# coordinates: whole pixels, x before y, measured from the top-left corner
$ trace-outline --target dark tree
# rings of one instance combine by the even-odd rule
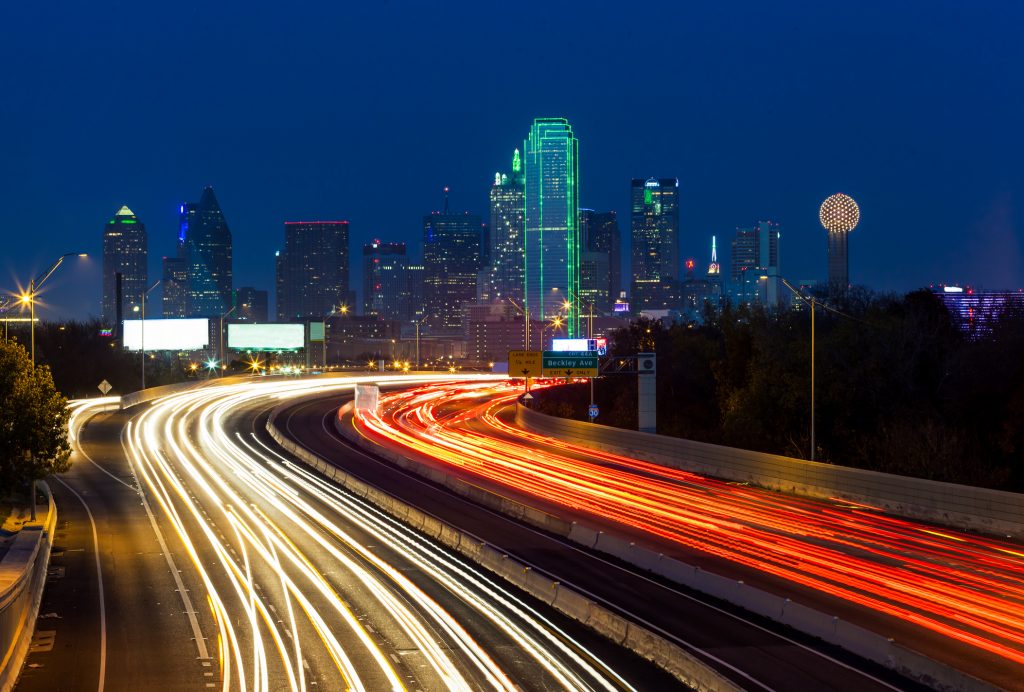
[[[6,493],[31,481],[65,471],[69,468],[70,447],[67,434],[69,417],[68,401],[56,390],[48,366],[33,367],[27,351],[21,345],[3,342],[0,346],[0,450],[0,491]]]

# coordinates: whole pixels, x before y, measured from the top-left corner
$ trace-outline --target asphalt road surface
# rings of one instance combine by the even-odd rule
[[[45,634],[31,653],[19,690],[256,689],[672,689],[677,683],[660,670],[420,536],[286,459],[267,444],[260,420],[288,389],[309,384],[259,382],[184,393],[124,413],[98,414],[77,434],[74,470],[52,483],[60,513],[53,568],[36,629]]]
[[[747,616],[732,607],[657,580],[472,503],[349,445],[334,429],[333,418],[344,397],[334,395],[300,401],[284,411],[277,421],[290,437],[323,458],[370,483],[446,521],[469,530],[487,542],[502,547],[517,558],[615,608],[623,614],[663,632],[747,689],[806,690],[913,689],[912,683],[876,666],[760,619]]]

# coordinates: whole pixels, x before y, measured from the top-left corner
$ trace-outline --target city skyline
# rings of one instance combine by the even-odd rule
[[[4,252],[2,287],[16,290],[63,252],[85,250],[95,259],[62,269],[47,285],[43,317],[99,315],[100,233],[108,214],[125,204],[145,220],[150,237],[150,277],[160,276],[160,257],[173,256],[177,204],[212,183],[236,233],[235,284],[270,288],[281,222],[293,218],[342,218],[352,222],[354,248],[372,240],[415,243],[422,219],[447,184],[458,207],[486,218],[489,175],[507,168],[507,153],[522,140],[524,126],[540,114],[567,118],[582,147],[580,206],[629,214],[628,179],[647,175],[679,177],[681,257],[702,257],[711,234],[724,241],[736,227],[759,218],[775,218],[787,228],[785,275],[823,280],[827,273],[817,209],[825,196],[842,190],[861,202],[865,215],[853,241],[854,281],[877,289],[904,291],[942,281],[1015,289],[1024,264],[1015,214],[1023,185],[1009,133],[1020,107],[1020,58],[1009,35],[1021,8],[931,6],[925,19],[911,8],[867,2],[851,9],[789,5],[746,10],[752,20],[736,27],[725,9],[669,8],[655,27],[624,10],[583,14],[559,7],[536,39],[551,48],[545,55],[577,66],[570,90],[563,76],[540,69],[540,56],[526,51],[518,70],[491,72],[489,61],[466,66],[463,56],[510,43],[514,32],[487,21],[491,35],[463,33],[457,10],[402,9],[412,20],[387,31],[397,9],[306,8],[278,18],[255,12],[241,21],[230,8],[217,8],[204,22],[184,22],[182,31],[201,49],[191,56],[172,49],[184,36],[160,35],[149,8],[118,12],[79,8],[46,23],[58,51],[49,57],[27,31],[15,32],[1,50],[17,68],[2,77],[13,97],[0,119],[14,133],[41,122],[47,132],[12,144],[0,182],[7,193],[0,226],[11,240]],[[643,113],[621,98],[634,89],[654,89],[660,78],[612,55],[635,53],[641,45],[651,64],[664,59],[679,66],[679,81],[645,101]],[[579,23],[581,32],[611,31],[623,50],[606,55],[565,43],[556,28],[560,17]],[[349,70],[318,46],[317,36],[354,23],[364,28],[348,47],[362,71]],[[443,36],[430,62],[415,59],[413,26],[436,26]],[[431,103],[430,93],[466,84],[466,99],[405,116],[404,103]],[[87,37],[118,26],[136,49],[131,65],[117,63],[120,50]],[[214,76],[194,87],[204,109],[183,109],[173,95],[198,72]],[[13,8],[7,25],[30,27],[43,20],[35,7]],[[138,104],[130,110],[108,95],[121,84],[130,85]],[[756,48],[765,31],[790,48],[766,53]],[[240,43],[230,53],[213,40],[215,24]],[[269,57],[266,43],[297,43],[304,50]],[[40,210],[48,210],[46,235],[17,233],[35,224]],[[75,62],[78,71],[49,79],[55,62]],[[323,87],[328,74],[345,99],[325,99]],[[403,195],[395,197],[381,181],[403,177]],[[497,9],[466,8],[472,21],[486,20]],[[316,95],[319,109],[296,108],[303,98]],[[375,100],[383,78],[388,98]]]

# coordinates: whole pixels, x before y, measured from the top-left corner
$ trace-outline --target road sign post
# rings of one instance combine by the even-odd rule
[[[508,370],[510,375],[514,374],[523,376],[525,391],[529,393],[529,383],[530,377],[541,377],[543,373],[542,368],[542,352],[538,351],[509,351],[508,356],[509,368]]]

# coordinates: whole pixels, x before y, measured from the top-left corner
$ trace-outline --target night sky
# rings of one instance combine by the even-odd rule
[[[1024,2],[813,2],[630,3],[368,3],[364,8],[342,3],[5,3],[0,12],[0,196],[0,288],[14,290],[63,252],[85,250],[94,256],[62,267],[48,285],[46,316],[100,313],[100,247],[105,221],[126,203],[149,229],[151,281],[159,278],[160,257],[174,252],[178,206],[212,183],[234,236],[234,283],[273,290],[273,254],[281,246],[284,220],[348,219],[352,223],[353,288],[358,288],[361,245],[373,238],[419,243],[423,214],[440,207],[444,185],[451,186],[451,206],[488,216],[487,192],[496,170],[505,170],[536,116],[566,116],[580,141],[582,206],[617,210],[627,237],[630,178],[655,176],[680,178],[682,255],[706,266],[711,234],[718,234],[721,260],[735,228],[767,217],[782,223],[781,272],[790,279],[825,278],[826,240],[816,216],[822,198],[841,190],[861,203],[862,222],[851,238],[851,279],[878,290],[902,292],[937,282],[961,282],[992,288],[1024,287],[1020,206],[1024,197],[1024,43]]]

